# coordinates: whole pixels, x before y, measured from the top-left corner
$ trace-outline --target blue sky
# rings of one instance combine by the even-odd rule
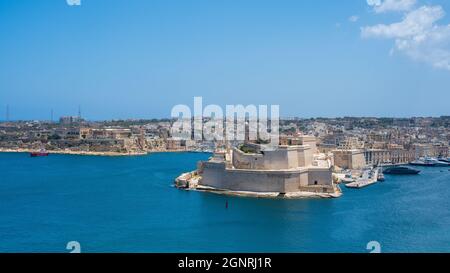
[[[151,0],[81,0],[81,6],[68,6],[65,0],[0,0],[0,104],[3,110],[9,103],[11,119],[49,119],[52,108],[55,116],[76,115],[80,104],[84,116],[89,119],[144,118],[168,117],[173,106],[177,104],[193,105],[193,96],[203,96],[204,104],[279,104],[282,116],[316,117],[353,116],[429,116],[450,115],[450,70],[439,65],[430,52],[450,53],[450,43],[439,41],[439,49],[434,41],[405,49],[396,45],[402,42],[412,42],[401,33],[392,34],[388,24],[400,22],[410,13],[425,5],[431,7],[439,6],[442,11],[450,12],[450,1],[440,0],[415,1],[415,5],[403,10],[380,12],[363,0],[333,1],[329,0],[281,1],[249,0],[202,0]],[[450,19],[448,15],[435,22],[446,35]],[[380,32],[373,28],[378,24],[387,25]]]

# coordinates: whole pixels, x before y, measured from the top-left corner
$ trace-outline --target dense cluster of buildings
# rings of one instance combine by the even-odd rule
[[[395,119],[355,118],[327,119],[287,119],[281,121],[279,145],[273,149],[264,149],[258,142],[246,140],[243,144],[218,151],[207,161],[199,163],[195,171],[183,174],[176,179],[176,185],[181,188],[236,194],[249,196],[292,197],[318,196],[323,197],[337,197],[341,195],[340,188],[335,184],[349,171],[358,173],[362,177],[368,173],[367,183],[378,180],[378,169],[372,167],[377,166],[409,163],[420,157],[448,157],[450,137],[450,117],[441,118]],[[371,177],[373,170],[376,176]]]
[[[333,152],[336,166],[346,169],[357,169],[367,165],[394,164],[407,163],[421,157],[449,157],[450,131],[450,117],[440,117],[438,118],[407,118],[401,119],[389,118],[348,118],[326,119],[296,119],[283,122],[282,130],[289,132],[302,132],[316,136],[318,140],[318,149],[322,152]]]
[[[210,150],[213,144],[209,143],[197,143],[193,141],[179,139],[171,137],[170,130],[171,122],[167,120],[135,121],[131,120],[125,121],[88,122],[78,117],[61,117],[58,123],[50,122],[32,121],[6,122],[0,123],[0,149],[5,150],[15,150],[19,151],[36,150],[44,148],[49,151],[65,151],[85,153],[98,153],[142,154],[154,151],[185,151],[200,150],[198,151]]]
[[[450,127],[450,117],[397,119],[393,118],[350,118],[284,119],[280,121],[280,135],[287,137],[296,137],[300,135],[307,135],[314,136],[317,140],[317,151],[324,154],[332,153],[335,166],[345,169],[357,169],[367,165],[407,163],[424,156],[443,157],[449,157]],[[128,120],[93,122],[76,117],[61,117],[59,122],[25,121],[7,122],[0,122],[0,150],[27,150],[44,148],[50,151],[62,151],[108,153],[139,154],[154,151],[214,151],[218,143],[207,141],[199,141],[180,139],[172,136],[170,130],[173,120]],[[244,143],[232,143],[236,146]]]
[[[214,155],[207,161],[199,162],[197,170],[182,175],[176,180],[179,187],[252,194],[272,194],[276,196],[290,197],[309,196],[336,197],[341,195],[339,187],[335,185],[337,173],[343,174],[348,170],[362,170],[370,166],[409,163],[421,157],[449,157],[450,129],[450,117],[397,119],[370,118],[302,119],[284,119],[280,121],[279,144],[273,149],[263,149],[264,144],[246,138],[242,141],[198,141],[178,138],[171,135],[171,128],[174,120],[129,120],[89,122],[77,117],[62,117],[57,123],[36,121],[4,122],[0,123],[0,151],[30,151],[44,148],[48,151],[67,153],[117,155],[130,155],[145,154],[149,152],[186,151],[214,151]]]

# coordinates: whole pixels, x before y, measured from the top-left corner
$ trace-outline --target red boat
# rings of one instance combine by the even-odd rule
[[[31,151],[30,156],[33,157],[48,156],[50,154],[44,150],[42,150],[38,152],[32,152]]]

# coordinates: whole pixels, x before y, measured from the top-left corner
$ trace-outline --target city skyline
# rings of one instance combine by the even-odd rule
[[[80,104],[86,120],[167,118],[175,104],[192,104],[193,96],[204,96],[206,104],[279,104],[281,117],[381,117],[448,116],[450,76],[450,34],[449,17],[450,3],[440,0],[424,1],[420,0],[378,1],[355,0],[338,3],[327,1],[285,1],[281,4],[274,1],[221,2],[191,1],[187,4],[180,1],[109,1],[105,2],[83,1],[80,6],[70,6],[64,1],[17,1],[13,3],[0,0],[0,33],[2,40],[0,47],[0,101],[4,114],[0,116],[0,121],[6,118],[6,104],[11,120],[49,120],[52,110],[55,120],[61,116],[76,116]],[[415,37],[422,37],[425,42],[414,44]]]
[[[167,120],[175,120],[178,118],[170,117],[170,115],[163,117],[139,117],[131,118],[127,117],[119,118],[94,119],[81,115],[78,113],[70,114],[72,113],[61,115],[56,115],[52,108],[49,112],[49,118],[35,119],[17,119],[11,118],[10,109],[11,108],[7,107],[3,118],[0,118],[0,122],[25,122],[29,121],[48,122],[59,122],[61,118],[80,118],[84,121],[89,122],[96,122],[119,121],[125,121],[129,120],[136,121],[145,121],[156,120],[160,121]],[[327,120],[352,118],[359,119],[396,119],[400,120],[404,119],[439,118],[446,118],[450,115],[409,116],[352,116],[348,115],[338,116],[308,116],[294,115],[292,116],[280,116],[280,121],[299,120],[312,120],[316,119],[318,120],[323,119]],[[209,116],[205,116],[202,118],[210,118]]]

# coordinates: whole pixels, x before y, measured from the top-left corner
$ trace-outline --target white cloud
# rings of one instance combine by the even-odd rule
[[[367,4],[371,6],[377,6],[381,5],[381,0],[367,0]]]
[[[418,35],[433,27],[436,21],[440,20],[445,14],[443,10],[440,6],[435,6],[431,7],[427,6],[424,6],[407,14],[406,14],[401,22],[395,23],[389,25],[381,24],[369,27],[362,28],[362,33],[363,37],[368,37],[375,36],[373,37],[396,38],[405,38],[413,36]]]
[[[361,34],[363,38],[381,38],[394,39],[395,43],[394,51],[401,52],[415,60],[428,63],[437,68],[442,68],[450,70],[450,25],[440,25],[436,23],[446,15],[441,6],[423,6],[405,14],[401,22],[390,24],[380,24],[373,26],[369,26],[361,28]]]
[[[350,16],[348,20],[351,22],[353,22],[353,23],[358,21],[359,20],[359,16],[355,15],[351,16]]]
[[[392,11],[406,11],[411,10],[414,6],[418,0],[367,0],[368,5],[373,7],[375,12],[378,13],[382,13]]]

